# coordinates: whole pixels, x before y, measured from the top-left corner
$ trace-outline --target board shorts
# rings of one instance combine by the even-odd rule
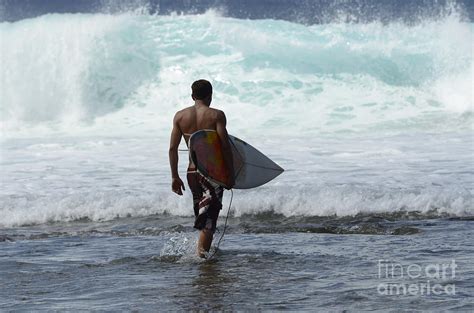
[[[201,230],[209,230],[213,233],[215,232],[219,213],[222,208],[223,187],[210,181],[195,170],[191,168],[188,169],[187,178],[188,184],[193,196],[193,204],[195,219],[194,228]]]

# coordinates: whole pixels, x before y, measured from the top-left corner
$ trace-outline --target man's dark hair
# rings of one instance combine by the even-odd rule
[[[192,95],[195,100],[202,100],[206,99],[210,96],[212,95],[212,86],[210,82],[206,80],[202,79],[201,79],[194,82],[191,87],[192,89]]]

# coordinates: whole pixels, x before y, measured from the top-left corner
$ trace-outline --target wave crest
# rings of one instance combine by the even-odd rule
[[[36,134],[39,126],[47,132],[61,130],[68,134],[93,127],[96,132],[125,129],[140,122],[142,126],[137,128],[140,133],[156,125],[166,125],[174,110],[189,103],[189,86],[196,78],[209,77],[215,85],[215,102],[229,113],[230,121],[240,131],[252,128],[305,130],[310,132],[379,131],[399,132],[408,129],[428,131],[439,130],[439,125],[445,125],[446,131],[472,128],[472,100],[472,24],[460,22],[458,17],[450,15],[440,20],[430,20],[411,27],[401,23],[383,23],[356,24],[334,23],[310,26],[275,20],[239,20],[220,16],[215,11],[195,16],[157,16],[126,14],[116,15],[49,15],[13,23],[0,23],[4,72],[1,79],[2,90],[0,94],[2,129],[7,136],[15,136],[29,128]]]

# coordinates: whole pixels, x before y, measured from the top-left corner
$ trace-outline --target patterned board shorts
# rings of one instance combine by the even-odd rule
[[[215,232],[219,213],[222,208],[223,187],[220,186],[210,181],[199,173],[190,169],[187,174],[187,181],[193,196],[193,203],[195,218],[194,228],[201,230],[206,229]]]

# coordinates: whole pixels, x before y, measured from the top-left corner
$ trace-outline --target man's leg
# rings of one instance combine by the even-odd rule
[[[197,252],[198,256],[205,258],[205,252],[209,252],[213,238],[213,233],[211,230],[207,229],[202,229],[200,232],[198,241]]]
[[[205,257],[205,253],[209,251],[212,243],[214,231],[216,230],[217,221],[222,204],[223,188],[216,184],[213,184],[202,176],[201,177],[199,184],[202,191],[200,200],[197,206],[195,206],[195,212],[196,218],[194,227],[201,230],[200,231],[197,247],[197,254],[201,257]]]

